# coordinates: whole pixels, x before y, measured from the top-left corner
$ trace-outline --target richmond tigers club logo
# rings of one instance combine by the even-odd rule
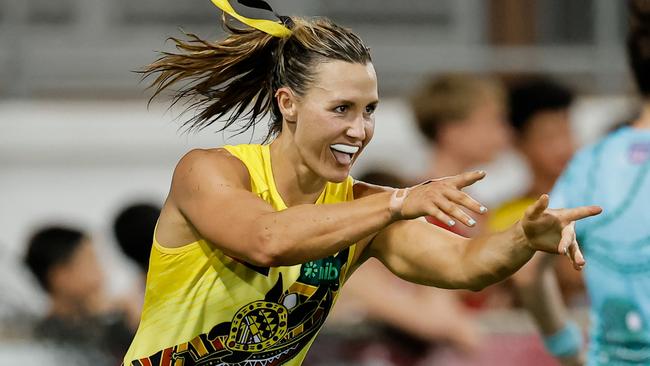
[[[215,366],[219,365],[258,366],[272,366],[281,365],[295,357],[306,346],[323,324],[332,306],[334,297],[339,289],[339,279],[349,253],[348,248],[335,256],[302,264],[300,278],[285,291],[283,288],[281,272],[275,284],[266,294],[263,300],[254,301],[243,306],[234,314],[231,321],[218,324],[207,333],[201,334],[189,341],[163,350],[146,358],[131,362],[133,366]]]

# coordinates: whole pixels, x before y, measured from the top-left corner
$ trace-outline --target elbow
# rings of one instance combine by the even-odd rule
[[[469,286],[468,285],[467,290],[474,292],[479,292],[483,290],[487,287],[487,285],[481,284],[473,284]]]
[[[286,247],[287,249],[287,242],[280,239],[281,235],[279,235],[269,228],[268,226],[262,224],[257,227],[252,236],[252,242],[250,246],[253,250],[249,259],[252,265],[263,267],[276,267],[286,265],[288,265]]]
[[[485,288],[502,280],[505,276],[501,274],[490,272],[481,272],[483,273],[478,273],[466,277],[463,288],[474,292],[478,292],[484,290]]]
[[[460,290],[469,290],[474,292],[478,292],[489,286],[492,282],[484,276],[472,276],[466,273],[456,273],[455,275],[447,278],[443,283],[431,282],[425,282],[427,285],[449,289]]]
[[[475,280],[469,281],[464,287],[468,290],[469,290],[473,292],[479,292],[483,290],[491,284],[494,282],[489,281],[484,280],[486,279],[477,279]]]
[[[277,267],[282,265],[281,260],[276,256],[271,253],[257,252],[249,258],[249,264],[259,267],[266,268]]]
[[[286,257],[276,250],[267,250],[260,255],[259,260],[259,266],[264,267],[277,267],[291,265],[286,259]]]

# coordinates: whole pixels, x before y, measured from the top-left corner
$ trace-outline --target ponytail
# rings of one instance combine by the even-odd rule
[[[181,84],[181,88],[175,91],[172,101],[172,106],[183,99],[187,111],[194,111],[192,118],[184,122],[182,126],[187,131],[199,131],[219,121],[224,123],[217,131],[225,131],[236,125],[235,131],[239,134],[255,128],[259,121],[270,114],[269,128],[264,142],[267,142],[282,131],[282,115],[275,99],[275,92],[282,87],[289,87],[298,96],[303,96],[314,81],[318,63],[335,60],[364,64],[371,62],[369,50],[357,35],[325,18],[306,19],[282,17],[283,24],[289,25],[292,29],[286,37],[277,37],[257,28],[236,28],[223,20],[228,35],[225,39],[215,42],[206,41],[191,33],[185,33],[187,40],[170,37],[179,53],[162,52],[162,57],[142,69],[143,79],[155,75],[155,79],[149,87],[155,90],[151,100],[175,84]]]
[[[163,56],[143,69],[143,78],[157,74],[149,88],[156,88],[151,100],[173,84],[186,82],[174,95],[172,105],[182,100],[186,100],[187,110],[196,110],[194,116],[183,123],[182,127],[191,132],[201,130],[217,121],[225,122],[219,131],[224,131],[236,125],[236,133],[242,133],[255,126],[257,122],[270,112],[273,102],[273,73],[277,51],[281,39],[255,29],[238,29],[224,22],[230,35],[220,42],[208,42],[191,33],[185,33],[187,40],[170,37],[179,53],[162,52]],[[272,122],[265,141],[278,131],[274,131]]]

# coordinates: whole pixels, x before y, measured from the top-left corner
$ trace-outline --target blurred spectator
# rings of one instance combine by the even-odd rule
[[[139,278],[130,290],[130,301],[127,303],[128,309],[129,322],[135,329],[139,323],[141,312],[143,307],[146,279],[153,240],[154,231],[161,211],[160,207],[150,203],[139,202],[128,205],[121,209],[114,219],[112,227],[113,233],[122,252],[136,264],[140,272]]]
[[[341,352],[350,356],[355,364],[374,364],[378,362],[391,365],[413,365],[424,362],[441,346],[449,346],[462,353],[472,353],[478,348],[480,340],[479,329],[466,312],[456,293],[452,291],[417,285],[397,278],[377,260],[372,259],[365,262],[346,283],[336,306],[333,310],[329,324],[342,326],[364,322],[377,331],[372,337],[365,336],[364,339],[348,340],[344,344],[354,344],[355,352]],[[406,182],[392,173],[380,170],[372,170],[359,177],[362,182],[393,187],[404,187]]]
[[[134,203],[122,208],[115,218],[113,224],[113,232],[122,251],[126,255],[137,264],[145,278],[147,272],[154,231],[161,209],[159,206],[153,204],[141,202],[143,203]]]
[[[650,200],[650,86],[650,0],[632,0],[628,3],[630,10],[630,27],[627,38],[627,51],[632,71],[642,99],[641,114],[627,127],[621,127],[594,144],[584,147],[576,154],[551,191],[551,207],[569,207],[587,204],[602,205],[603,213],[600,217],[588,219],[574,227],[582,246],[587,265],[584,269],[591,307],[590,337],[587,358],[587,365],[650,365],[650,230],[647,204]],[[580,329],[574,322],[567,320],[565,307],[557,298],[557,281],[549,266],[554,262],[545,256],[540,259],[536,257],[529,264],[533,274],[525,284],[530,290],[529,310],[534,317],[544,337],[547,350],[567,365],[582,364],[583,341]]]
[[[498,231],[504,230],[522,217],[526,208],[542,194],[549,192],[574,153],[576,146],[571,127],[570,116],[570,109],[574,96],[573,91],[554,81],[544,77],[528,77],[512,83],[509,92],[510,121],[515,134],[515,146],[525,160],[532,176],[530,185],[523,196],[510,200],[492,212],[489,221],[489,230]],[[556,272],[560,280],[563,297],[568,304],[585,305],[585,290],[581,274],[573,269],[569,261],[556,261]],[[520,286],[520,280],[533,274],[529,272],[530,266],[525,266],[512,278],[519,292],[527,290]],[[525,294],[520,293],[523,302],[527,300]]]
[[[29,242],[25,262],[41,286],[49,294],[50,304],[48,315],[35,327],[35,336],[39,339],[56,343],[79,350],[90,358],[93,363],[106,364],[116,364],[126,350],[132,337],[133,333],[126,322],[126,317],[119,303],[108,300],[104,290],[104,280],[92,242],[89,236],[78,229],[60,226],[43,227],[34,233]]]
[[[504,88],[496,79],[460,74],[444,74],[427,81],[412,98],[412,104],[418,129],[430,144],[430,157],[428,166],[420,179],[421,181],[459,174],[492,161],[508,146],[510,134],[506,120],[506,105]],[[442,223],[434,222],[466,237],[479,233],[478,229],[470,230],[459,225],[450,228]]]
[[[502,84],[496,79],[463,74],[443,74],[427,81],[412,98],[412,105],[418,129],[430,143],[430,155],[429,164],[420,181],[458,174],[489,162],[494,159],[509,146],[510,132],[506,118],[506,95]],[[474,308],[501,308],[511,306],[513,296],[498,283],[478,293],[472,292],[463,292],[464,303]],[[483,223],[479,215],[473,215],[478,224],[472,228],[457,224],[451,227],[431,217],[426,218],[430,222],[464,236],[474,236],[480,233]]]
[[[38,320],[45,309],[46,299],[34,285],[30,278],[28,271],[22,264],[19,259],[9,253],[5,249],[0,256],[0,294],[4,294],[0,297],[0,340],[23,340],[31,337],[34,326],[34,322]],[[5,244],[0,242],[0,246]]]

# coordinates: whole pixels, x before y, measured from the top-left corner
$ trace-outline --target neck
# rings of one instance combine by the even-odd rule
[[[428,179],[456,175],[472,167],[460,157],[451,153],[448,150],[436,148],[430,151],[431,156],[429,160],[431,162],[427,170],[426,177]]]
[[[310,204],[315,202],[318,198],[325,186],[326,180],[314,173],[304,162],[297,149],[288,131],[283,132],[270,144],[270,152],[272,163],[272,170],[276,188],[280,194],[284,202],[288,207],[300,204]]]
[[[78,302],[66,297],[60,296],[52,296],[51,299],[50,316],[61,318],[71,319],[83,317],[83,315],[88,313],[85,308],[85,304]]]
[[[73,319],[83,317],[89,315],[93,315],[104,312],[108,309],[109,303],[102,293],[99,292],[77,299],[68,296],[57,294],[51,294],[51,300],[50,315],[56,317]]]
[[[645,99],[642,108],[641,114],[638,119],[633,122],[632,125],[635,128],[650,129],[650,99]]]

